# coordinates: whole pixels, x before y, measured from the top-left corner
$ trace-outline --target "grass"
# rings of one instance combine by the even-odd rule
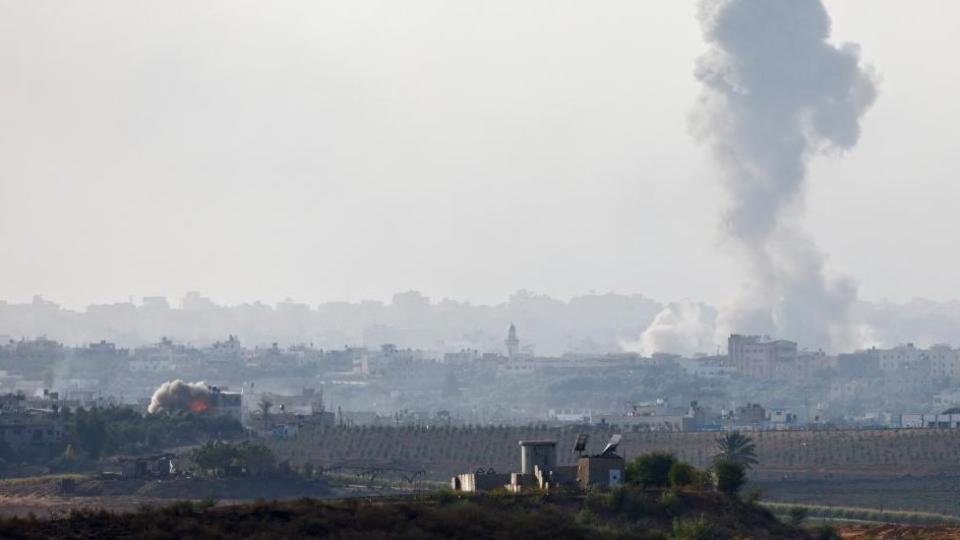
[[[0,479],[0,487],[16,487],[41,485],[68,479],[79,481],[89,478],[89,476],[81,474],[61,474],[57,475],[49,475],[18,478]]]
[[[785,503],[761,502],[760,504],[779,516],[787,516],[791,508],[801,507],[806,509],[808,518],[818,520],[884,523],[919,525],[939,525],[943,524],[954,525],[960,524],[960,518],[948,515],[925,512],[896,511],[844,506],[831,506]]]

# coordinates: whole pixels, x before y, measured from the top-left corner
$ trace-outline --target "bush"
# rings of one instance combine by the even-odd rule
[[[670,468],[668,474],[668,478],[670,486],[677,488],[688,486],[694,483],[697,475],[696,469],[688,463],[677,461]]]
[[[686,508],[681,498],[675,492],[665,491],[661,496],[659,504],[663,512],[672,517],[677,517],[685,513]]]
[[[709,524],[704,519],[701,515],[697,520],[686,520],[682,521],[675,518],[673,522],[673,529],[672,540],[709,540],[715,537]]]
[[[817,540],[842,540],[840,535],[836,531],[834,528],[825,525],[815,530],[814,537]]]
[[[717,489],[724,493],[732,495],[738,493],[746,481],[745,467],[740,464],[728,461],[718,461],[714,466],[714,472],[716,479]]]
[[[626,466],[626,479],[628,483],[637,484],[646,487],[663,487],[669,484],[669,471],[677,461],[672,454],[665,452],[654,452],[647,454],[640,455]]]
[[[806,518],[808,514],[808,508],[798,506],[790,508],[789,512],[789,516],[790,522],[793,526],[800,526]]]
[[[609,506],[612,511],[625,516],[631,519],[638,519],[645,516],[657,514],[660,509],[660,505],[649,494],[630,487],[621,487],[613,490],[609,496]]]
[[[745,491],[743,498],[744,502],[751,505],[754,505],[758,503],[764,494],[763,489],[757,486],[754,486]]]

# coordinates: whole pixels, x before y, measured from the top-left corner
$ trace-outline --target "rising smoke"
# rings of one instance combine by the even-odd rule
[[[705,88],[694,115],[698,134],[711,144],[729,200],[724,229],[748,271],[746,284],[736,303],[721,312],[716,325],[718,338],[732,332],[765,334],[793,339],[808,347],[840,348],[855,345],[857,330],[850,319],[850,306],[856,299],[856,284],[846,279],[831,279],[825,272],[823,256],[809,236],[795,223],[800,211],[808,161],[814,154],[851,149],[859,139],[861,115],[874,103],[876,92],[873,76],[860,65],[858,47],[848,44],[837,47],[828,42],[832,23],[820,0],[701,0],[699,17],[709,49],[698,61],[695,75]]]
[[[179,379],[163,383],[153,394],[147,411],[151,414],[163,412],[172,413],[181,413],[190,412],[199,414],[207,412],[211,405],[211,392],[205,382],[188,383]]]
[[[649,355],[658,352],[668,352],[676,354],[690,355],[711,350],[714,345],[715,322],[717,314],[715,309],[705,304],[688,301],[669,304],[659,312],[637,341],[621,340],[620,345],[624,350]]]

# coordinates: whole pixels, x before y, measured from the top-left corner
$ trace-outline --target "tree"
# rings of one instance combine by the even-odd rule
[[[695,468],[688,463],[677,461],[670,468],[668,474],[669,483],[671,487],[678,488],[690,485],[694,483],[697,476],[697,472]]]
[[[192,459],[197,466],[205,473],[214,476],[222,476],[230,465],[239,458],[240,454],[236,448],[228,444],[218,441],[214,441],[203,445],[195,450],[192,455]]]
[[[238,457],[239,464],[250,474],[254,476],[259,476],[271,471],[276,467],[276,460],[272,451],[263,445],[252,445],[244,442],[238,449],[239,456]]]
[[[84,451],[93,459],[98,459],[103,451],[107,443],[107,428],[105,423],[96,409],[94,409],[78,416],[75,426],[75,439],[79,448]]]
[[[727,461],[742,465],[744,468],[749,469],[754,465],[759,463],[756,456],[756,450],[752,438],[737,431],[732,431],[720,437],[715,440],[718,453],[714,460],[719,461]]]
[[[269,418],[270,412],[273,406],[273,403],[264,397],[258,405],[258,407],[264,426],[266,426]]]
[[[671,468],[677,461],[673,455],[667,452],[652,452],[652,453],[640,455],[627,465],[626,470],[626,481],[630,483],[637,484],[647,487],[661,487],[669,485],[669,473]]]
[[[724,493],[731,495],[738,493],[746,481],[746,469],[744,465],[736,462],[725,460],[719,460],[714,465],[714,473],[718,490]]]

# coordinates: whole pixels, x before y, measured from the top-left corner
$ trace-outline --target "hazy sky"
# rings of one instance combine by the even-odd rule
[[[720,304],[733,296],[742,278],[717,229],[723,204],[708,150],[690,136],[688,116],[700,90],[693,76],[694,59],[704,50],[693,1],[371,1],[329,2],[0,0],[0,297],[21,302],[37,292],[69,306],[199,290],[222,302],[383,298],[412,287],[432,296],[496,303],[521,287],[564,298],[592,290],[642,293],[663,300],[691,298]],[[960,74],[955,54],[960,3],[950,0],[828,0],[836,41],[856,41],[881,78],[879,101],[866,115],[861,143],[845,157],[819,159],[813,166],[805,220],[833,268],[859,280],[862,299],[960,298],[954,231],[959,230]]]

